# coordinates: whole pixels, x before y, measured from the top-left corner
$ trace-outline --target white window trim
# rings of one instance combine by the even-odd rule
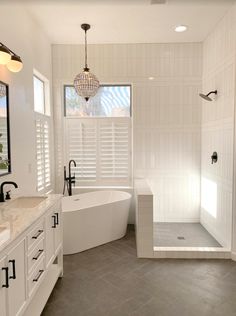
[[[33,69],[33,76],[35,76],[44,83],[44,98],[45,104],[44,113],[34,111],[35,123],[35,147],[36,169],[36,191],[41,194],[45,194],[51,192],[52,192],[53,188],[53,160],[52,162],[53,154],[53,143],[52,139],[53,135],[53,120],[51,116],[50,92],[50,83],[48,79],[35,69]],[[50,182],[48,186],[46,183],[46,178],[44,178],[43,182],[42,189],[39,190],[38,185],[38,179],[37,158],[38,160],[37,153],[37,121],[40,121],[42,125],[43,124],[48,124],[49,133],[48,138],[49,144],[49,174]],[[45,155],[44,151],[41,155]],[[44,171],[46,167],[44,163]]]

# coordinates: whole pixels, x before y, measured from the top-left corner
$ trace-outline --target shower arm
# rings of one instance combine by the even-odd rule
[[[212,94],[216,94],[217,96],[217,90],[213,90],[215,91],[211,91],[205,96],[208,96]]]

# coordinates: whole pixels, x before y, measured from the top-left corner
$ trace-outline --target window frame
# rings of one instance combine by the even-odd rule
[[[35,135],[35,152],[36,174],[35,173],[36,180],[36,191],[40,194],[46,194],[52,192],[54,186],[54,182],[53,175],[54,177],[53,168],[53,118],[51,115],[51,100],[50,85],[50,81],[43,75],[38,71],[35,69],[33,69],[33,86],[34,84],[34,77],[35,77],[42,82],[43,82],[44,92],[44,113],[35,110],[35,106],[34,109]],[[44,123],[47,122],[49,130],[48,140],[49,142],[49,163],[50,167],[49,171],[50,181],[50,185],[46,187],[46,183],[44,180],[43,189],[39,190],[38,189],[38,181],[37,158],[37,132],[36,128],[37,121],[40,121]],[[34,92],[34,86],[33,88],[33,94]],[[42,154],[45,155],[45,152]]]
[[[71,117],[87,119],[94,118],[98,119],[111,118],[118,118],[118,116],[106,117],[108,116],[98,116],[86,117],[82,117],[77,115],[71,116],[67,116],[66,113],[66,88],[69,87],[74,87],[74,85],[72,84],[64,84],[63,87],[63,99],[64,117],[66,118]],[[132,84],[128,83],[123,83],[125,84],[120,83],[116,84],[112,83],[113,84],[106,83],[102,83],[104,84],[100,84],[100,87],[130,87],[130,116],[127,117],[132,118],[133,112],[132,108],[133,106],[132,99],[133,101],[132,90]]]
[[[130,87],[130,116],[118,117],[107,117],[103,116],[97,117],[82,117],[77,115],[71,116],[66,116],[66,88],[75,86],[72,84],[63,83],[61,87],[63,95],[62,96],[62,100],[63,104],[62,111],[64,111],[63,140],[63,146],[64,152],[63,156],[64,164],[67,164],[67,160],[69,153],[66,153],[66,143],[65,145],[67,135],[66,132],[66,121],[75,119],[84,120],[93,120],[97,121],[104,120],[111,121],[129,120],[130,122],[130,145],[128,154],[129,156],[129,177],[127,183],[118,180],[115,185],[112,182],[113,180],[108,183],[108,181],[105,181],[100,178],[100,174],[98,172],[98,176],[95,181],[80,181],[74,186],[77,188],[102,188],[104,187],[129,188],[133,186],[133,83],[103,83],[99,86],[107,86],[111,87],[122,86],[126,86]]]
[[[43,93],[44,107],[43,112],[36,111],[34,105],[34,112],[42,115],[51,116],[51,111],[50,94],[50,85],[49,80],[38,71],[35,68],[33,71],[33,92],[34,90],[34,77],[43,83]]]

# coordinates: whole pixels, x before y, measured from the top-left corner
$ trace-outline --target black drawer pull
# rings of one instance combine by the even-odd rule
[[[56,228],[57,223],[56,225],[57,222],[56,219],[57,216],[56,215],[52,215],[53,220],[53,224],[52,228]]]
[[[34,281],[32,282],[37,282],[41,276],[43,274],[44,270],[39,270],[39,272],[36,278],[32,280]]]
[[[56,216],[56,223],[55,221],[56,225],[59,225],[59,213],[57,212],[53,214],[57,215]]]
[[[12,272],[13,270],[12,276],[9,277],[9,279],[16,279],[16,273],[15,264],[15,260],[9,260],[9,263],[13,264],[12,265]]]
[[[32,239],[38,239],[38,238],[43,232],[43,230],[38,230],[38,233],[34,236],[32,236]]]
[[[39,249],[39,250],[36,256],[32,258],[34,259],[32,260],[38,260],[42,253],[43,253],[43,249]]]
[[[5,288],[9,288],[9,268],[7,267],[3,267],[2,270],[5,271],[5,284],[2,285],[3,289],[5,286]]]

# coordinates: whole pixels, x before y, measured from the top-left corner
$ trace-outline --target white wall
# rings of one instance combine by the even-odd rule
[[[225,247],[230,247],[231,243],[232,207],[233,173],[233,146],[234,124],[235,82],[236,42],[236,6],[234,6],[209,35],[203,44],[203,92],[207,93],[211,90],[218,89],[218,94],[214,102],[202,101],[202,156],[201,160],[202,168],[202,191],[206,190],[208,197],[208,203],[204,207],[204,200],[201,210],[201,222],[216,239]],[[219,161],[215,164],[211,164],[210,157],[213,151],[218,151]],[[215,185],[217,189],[217,194],[211,193],[211,186]],[[211,211],[215,200],[216,202],[216,215]],[[206,178],[209,184],[204,188],[204,183]]]
[[[0,38],[3,43],[22,57],[24,67],[22,71],[18,73],[12,73],[4,66],[0,65],[0,80],[9,84],[10,102],[11,149],[12,169],[12,174],[1,178],[0,181],[12,180],[17,182],[19,186],[19,193],[34,193],[36,189],[36,174],[35,127],[33,105],[33,68],[35,68],[51,81],[51,49],[49,41],[38,25],[32,20],[25,10],[20,7],[15,6],[9,6],[1,4],[0,15]]]
[[[131,83],[133,87],[133,116],[134,138],[134,176],[148,179],[155,196],[155,208],[154,215],[155,221],[199,221],[200,183],[200,137],[201,103],[197,94],[201,91],[202,47],[200,43],[189,43],[187,44],[131,44],[89,45],[89,64],[91,71],[97,75],[101,83]],[[58,193],[62,191],[63,167],[63,145],[62,141],[63,129],[63,84],[72,84],[76,74],[82,70],[84,59],[84,45],[53,45],[53,82],[56,142],[56,180]],[[156,78],[152,81],[148,80],[149,75]]]

